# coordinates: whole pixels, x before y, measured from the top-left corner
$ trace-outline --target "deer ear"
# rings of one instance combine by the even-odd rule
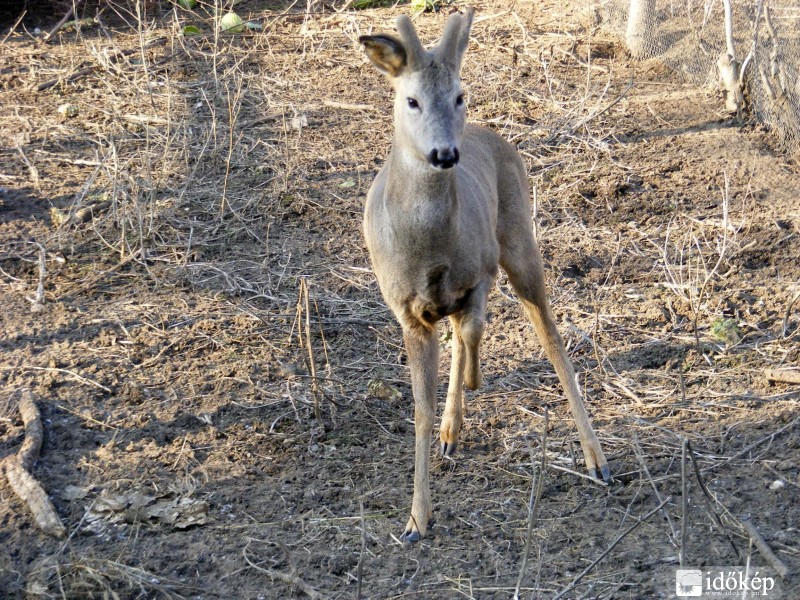
[[[402,43],[397,39],[388,35],[377,35],[373,36],[360,36],[359,41],[363,46],[369,59],[378,70],[392,77],[397,77],[407,64],[407,56],[406,51]]]

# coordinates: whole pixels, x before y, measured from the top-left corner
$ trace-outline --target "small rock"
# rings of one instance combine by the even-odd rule
[[[785,486],[785,482],[779,479],[774,481],[769,485],[769,490],[774,491],[776,491],[784,488]]]
[[[78,114],[79,110],[77,105],[69,103],[60,105],[57,109],[57,112],[61,117],[66,118],[70,118],[75,116]]]
[[[368,395],[377,398],[385,400],[392,400],[402,398],[402,393],[396,387],[384,381],[377,379],[373,379],[368,382],[367,390],[368,388]]]

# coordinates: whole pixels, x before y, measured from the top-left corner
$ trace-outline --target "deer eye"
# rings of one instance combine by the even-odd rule
[[[410,109],[418,109],[419,105],[418,101],[414,98],[409,97],[408,99],[407,97],[407,103]]]
[[[459,94],[457,98],[456,99],[456,106],[462,106],[464,103],[464,94]]]

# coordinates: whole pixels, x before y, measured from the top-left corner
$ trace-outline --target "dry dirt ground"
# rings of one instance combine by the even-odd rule
[[[147,16],[106,9],[98,25],[60,31],[45,45],[24,33],[38,24],[25,19],[0,48],[0,459],[18,451],[24,438],[17,402],[29,388],[42,412],[46,439],[33,474],[48,492],[68,532],[62,540],[43,535],[4,479],[0,479],[0,598],[511,598],[520,576],[528,532],[532,477],[546,454],[543,488],[519,595],[532,598],[672,598],[680,547],[687,566],[770,564],[742,527],[748,519],[789,570],[782,598],[800,598],[800,414],[798,385],[767,380],[765,370],[800,366],[800,218],[798,165],[761,125],[731,120],[713,90],[698,88],[657,63],[633,61],[590,11],[563,8],[565,3],[480,2],[464,71],[471,119],[495,128],[519,148],[529,167],[532,201],[554,307],[615,478],[609,487],[586,479],[575,429],[554,374],[502,276],[491,296],[483,359],[486,386],[469,396],[466,427],[456,460],[433,459],[434,524],[427,539],[409,548],[397,541],[411,504],[414,413],[399,328],[381,301],[360,233],[365,192],[389,150],[391,91],[358,49],[358,34],[389,31],[404,6],[345,12],[245,0],[236,10],[264,26],[244,35],[215,35],[209,13],[151,9]],[[440,33],[445,14],[421,14],[415,21],[428,44]],[[180,26],[199,25],[202,35],[181,37]],[[75,106],[74,116],[58,114],[64,103]],[[444,351],[440,395],[450,358]],[[45,32],[60,15],[39,22]]]

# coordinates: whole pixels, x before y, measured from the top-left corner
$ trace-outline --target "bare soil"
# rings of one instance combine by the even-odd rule
[[[483,356],[485,386],[469,396],[466,427],[456,460],[433,460],[434,525],[423,542],[405,547],[397,539],[411,505],[414,413],[399,328],[380,298],[359,229],[364,196],[391,143],[391,90],[358,49],[358,34],[388,30],[405,6],[343,13],[245,0],[236,11],[264,25],[262,31],[216,36],[208,13],[152,9],[145,17],[106,10],[99,25],[61,31],[46,45],[16,29],[0,47],[0,459],[18,450],[24,438],[17,407],[22,389],[31,389],[45,420],[45,444],[33,473],[50,494],[69,537],[50,539],[36,528],[26,507],[0,479],[0,598],[88,598],[511,598],[520,575],[528,532],[533,467],[547,454],[543,489],[520,594],[533,598],[672,598],[682,542],[687,566],[769,564],[741,526],[749,518],[789,571],[782,597],[800,598],[800,388],[766,379],[764,370],[800,367],[800,217],[798,160],[779,151],[766,127],[729,118],[714,90],[697,88],[655,62],[634,62],[590,12],[556,3],[480,2],[464,73],[472,119],[495,128],[519,147],[529,166],[532,199],[554,307],[615,478],[609,487],[586,479],[571,417],[553,372],[502,275],[491,297]],[[434,42],[446,17],[438,12],[415,20],[424,40]],[[180,36],[177,24],[201,26],[200,36]],[[443,352],[441,387],[445,386],[449,350]],[[593,565],[630,526],[633,531]],[[73,117],[58,113],[64,103],[75,106]]]

